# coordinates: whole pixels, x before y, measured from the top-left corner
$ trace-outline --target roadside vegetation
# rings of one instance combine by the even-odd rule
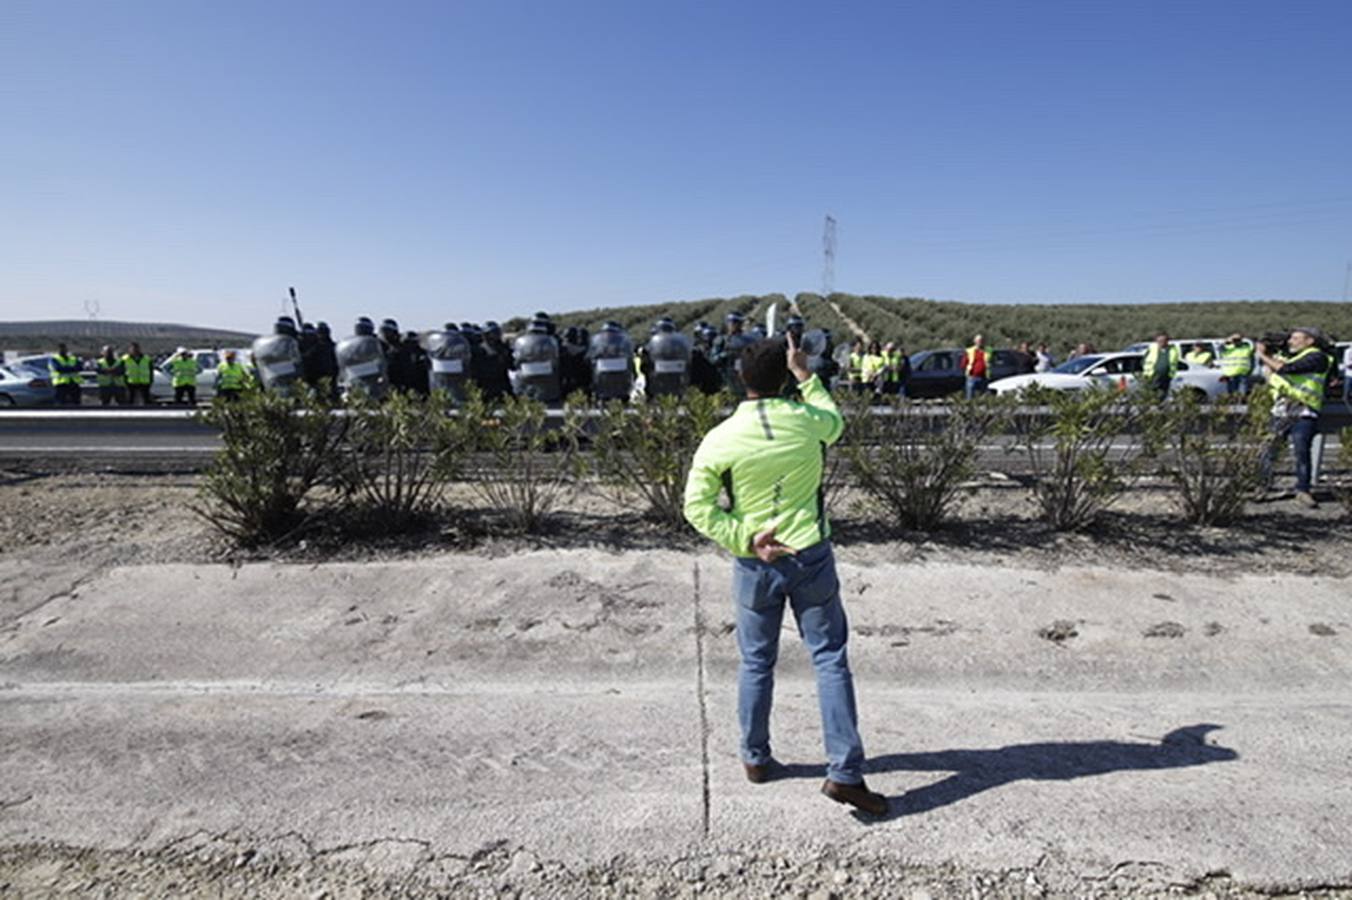
[[[311,397],[253,393],[236,403],[217,402],[201,417],[222,431],[224,446],[201,482],[196,511],[235,544],[254,547],[296,539],[319,527],[355,538],[454,528],[470,519],[482,534],[527,535],[550,532],[558,509],[574,496],[591,495],[665,535],[690,535],[682,513],[684,486],[695,447],[731,407],[727,396],[706,397],[693,390],[684,396],[593,410],[576,401],[552,411],[527,398],[489,404],[476,392],[454,413],[446,398],[397,396],[378,404],[357,396],[335,411]],[[1020,399],[955,399],[943,405],[890,401],[870,410],[870,398],[844,394],[839,400],[848,425],[840,443],[826,452],[823,485],[828,510],[836,514],[847,499],[855,505],[847,511],[895,535],[943,530],[959,519],[963,500],[989,473],[977,469],[980,451],[1001,444],[1020,462],[1001,475],[1029,489],[1039,519],[1049,532],[1085,532],[1143,479],[1167,491],[1181,523],[1223,527],[1241,522],[1259,488],[1259,465],[1269,439],[1265,391],[1251,396],[1246,412],[1231,404],[1206,404],[1186,395],[1161,403],[1148,395],[1105,391],[1037,391]],[[1352,469],[1352,428],[1344,435],[1341,468]],[[1339,494],[1352,514],[1352,484],[1343,483]]]

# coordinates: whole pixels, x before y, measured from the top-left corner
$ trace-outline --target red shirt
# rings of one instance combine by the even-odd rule
[[[983,349],[979,354],[974,355],[974,358],[970,360],[970,369],[968,369],[968,377],[975,378],[985,378],[989,353],[990,352]],[[967,351],[964,351],[964,368],[968,361],[968,356]]]

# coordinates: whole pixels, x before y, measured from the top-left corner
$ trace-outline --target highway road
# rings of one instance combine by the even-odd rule
[[[221,446],[219,431],[198,420],[194,411],[183,409],[100,409],[85,408],[28,411],[0,410],[0,464],[55,464],[64,469],[102,469],[113,467],[140,470],[192,470],[204,466]],[[1352,415],[1340,404],[1331,404],[1320,423],[1325,434],[1325,466],[1335,465],[1340,447],[1339,431],[1352,424]],[[982,447],[982,466],[994,470],[1020,469],[1018,457],[1008,452],[1009,438],[996,438]],[[1130,443],[1125,438],[1121,443],[1124,448]]]

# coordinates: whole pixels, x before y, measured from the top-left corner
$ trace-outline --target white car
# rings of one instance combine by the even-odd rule
[[[1215,338],[1171,339],[1170,344],[1180,349],[1180,355],[1185,355],[1193,346],[1200,344],[1212,353],[1213,359],[1212,365],[1219,367],[1219,361],[1222,350],[1227,342],[1227,337]],[[1124,352],[1144,352],[1154,340],[1134,343],[1124,348]],[[1245,338],[1240,342],[1252,351],[1254,344],[1252,340]]]
[[[993,382],[989,389],[998,395],[1023,392],[1035,386],[1056,390],[1070,391],[1097,388],[1116,390],[1133,390],[1140,386],[1144,355],[1140,351],[1090,354],[1069,360],[1047,372],[1007,377]],[[1178,372],[1171,383],[1170,393],[1191,391],[1207,399],[1215,399],[1226,391],[1219,369],[1204,367],[1190,367],[1185,363],[1180,363]]]

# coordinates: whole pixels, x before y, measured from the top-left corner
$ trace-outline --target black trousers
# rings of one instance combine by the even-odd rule
[[[148,406],[153,405],[149,384],[129,384],[127,387],[127,405],[135,405],[138,397],[141,399],[142,404]]]
[[[185,403],[185,397],[188,405],[196,405],[196,389],[195,385],[189,385],[187,386],[177,386],[174,388],[175,398],[175,403],[180,404]]]

